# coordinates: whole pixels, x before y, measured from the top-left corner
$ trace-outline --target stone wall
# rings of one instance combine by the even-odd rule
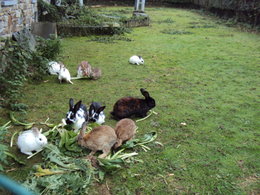
[[[4,37],[11,36],[13,32],[17,32],[26,27],[27,29],[33,22],[37,21],[37,1],[35,0],[0,0],[1,7],[0,8],[0,37]]]

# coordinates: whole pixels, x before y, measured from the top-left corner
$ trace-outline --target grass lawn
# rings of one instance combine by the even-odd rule
[[[103,77],[97,81],[75,80],[74,85],[68,84],[59,84],[57,78],[49,76],[45,78],[45,82],[35,84],[31,83],[27,84],[24,89],[25,96],[20,101],[30,106],[27,115],[18,116],[29,121],[44,121],[49,117],[51,122],[58,123],[65,115],[68,109],[69,98],[73,97],[76,101],[81,99],[87,106],[93,101],[98,101],[105,105],[106,124],[115,126],[116,121],[110,118],[110,112],[115,102],[120,98],[126,96],[133,96],[142,97],[139,91],[141,87],[147,89],[155,100],[157,105],[154,109],[158,114],[138,123],[137,138],[148,132],[155,131],[159,134],[157,140],[164,145],[150,144],[151,151],[145,152],[141,149],[137,149],[138,158],[144,162],[135,163],[107,176],[103,184],[96,184],[91,187],[90,194],[112,194],[116,195],[131,194],[161,194],[256,194],[260,193],[259,172],[260,165],[259,98],[259,81],[260,41],[259,34],[241,31],[240,29],[223,25],[221,20],[204,15],[196,11],[168,8],[147,8],[146,12],[151,17],[151,26],[136,28],[130,33],[125,36],[133,41],[124,41],[120,40],[113,43],[106,43],[89,41],[95,37],[83,37],[63,38],[62,43],[63,50],[61,59],[68,68],[73,76],[76,75],[77,66],[81,61],[86,60],[94,67],[102,68]],[[134,54],[141,55],[145,61],[145,65],[136,66],[128,64],[128,58]],[[118,7],[102,8],[102,12],[111,13],[119,10],[127,15],[131,15],[132,8]],[[32,159],[20,172],[25,175],[35,161]],[[0,110],[3,116],[0,120],[1,124],[8,120],[7,110]],[[10,176],[21,181],[21,175],[9,171]],[[16,130],[15,126],[10,130]],[[186,126],[180,124],[185,122]]]

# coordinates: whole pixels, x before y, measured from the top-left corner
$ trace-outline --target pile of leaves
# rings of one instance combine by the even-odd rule
[[[42,194],[69,194],[86,193],[91,182],[95,174],[95,169],[91,166],[91,162],[84,158],[80,158],[70,157],[65,155],[60,151],[58,147],[50,143],[44,150],[42,154],[44,162],[39,165],[35,165],[34,169],[29,177],[23,184],[27,188],[37,193]]]
[[[39,164],[35,165],[28,178],[22,185],[34,192],[41,194],[86,194],[92,181],[102,181],[104,178],[106,173],[111,173],[123,167],[127,163],[132,163],[138,161],[142,161],[135,158],[138,154],[137,152],[133,151],[135,147],[140,147],[147,151],[151,149],[145,145],[156,140],[157,134],[154,132],[146,134],[142,138],[130,140],[120,147],[119,151],[113,151],[110,155],[103,159],[88,156],[90,151],[85,148],[80,147],[76,142],[76,138],[78,134],[73,131],[70,126],[63,126],[60,124],[56,125],[48,123],[48,119],[46,121],[39,124],[48,126],[49,130],[45,131],[44,134],[48,139],[48,144],[41,153],[42,154],[43,162]],[[36,123],[27,123],[18,121],[11,113],[11,119],[14,125],[21,125],[26,128],[30,127]],[[90,124],[88,128],[89,131],[98,124]]]

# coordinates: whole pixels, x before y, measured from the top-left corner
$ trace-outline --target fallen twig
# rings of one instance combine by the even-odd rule
[[[27,157],[27,159],[29,159],[42,151],[43,149],[40,150]]]

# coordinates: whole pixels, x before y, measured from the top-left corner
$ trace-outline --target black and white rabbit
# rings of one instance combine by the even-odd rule
[[[105,122],[105,116],[104,112],[103,112],[106,106],[101,106],[101,104],[97,102],[92,102],[89,109],[89,121],[96,122],[96,123],[101,125],[102,124]]]
[[[138,65],[143,64],[144,64],[144,59],[140,56],[135,55],[131,57],[130,56],[129,63]]]
[[[146,116],[148,111],[156,106],[155,100],[153,99],[145,89],[141,88],[140,90],[145,99],[136,98],[132,97],[124,97],[118,100],[114,105],[113,110],[111,113],[116,120],[117,118],[117,120],[125,118],[129,118],[133,116],[140,117],[144,117]]]
[[[52,61],[48,63],[48,69],[50,74],[53,75],[58,75],[60,71],[61,67],[61,63],[60,65],[59,63],[55,61]]]
[[[66,115],[66,119],[63,119],[62,122],[66,125],[71,125],[75,132],[79,130],[82,127],[83,123],[88,121],[88,113],[87,108],[84,104],[83,105],[81,100],[79,101],[74,105],[74,100],[71,98],[70,97],[69,104],[69,110]]]

